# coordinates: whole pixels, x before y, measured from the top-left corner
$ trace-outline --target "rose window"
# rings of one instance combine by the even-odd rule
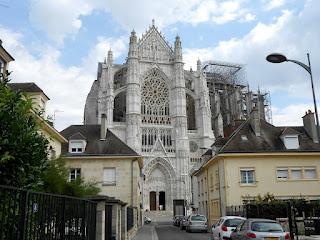
[[[168,87],[165,81],[156,69],[152,69],[145,79],[143,84],[141,93],[142,95],[141,111],[142,115],[142,123],[151,124],[170,124],[169,111],[169,92]]]

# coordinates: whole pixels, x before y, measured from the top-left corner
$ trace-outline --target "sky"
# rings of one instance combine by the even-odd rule
[[[284,126],[302,125],[302,117],[308,109],[314,110],[309,73],[294,63],[271,64],[264,59],[267,55],[274,52],[282,53],[290,59],[297,60],[307,64],[307,52],[310,56],[317,100],[320,96],[320,26],[320,0],[163,0],[159,1],[141,0],[0,0],[0,37],[4,46],[16,60],[9,64],[12,82],[35,82],[50,98],[47,107],[47,114],[54,118],[55,127],[60,131],[72,124],[82,124],[85,101],[93,81],[96,79],[97,64],[105,59],[108,50],[112,49],[114,56],[114,63],[124,63],[128,52],[129,33],[134,29],[140,38],[149,27],[154,19],[156,25],[169,43],[173,45],[175,37],[179,35],[182,41],[184,65],[185,69],[196,68],[196,62],[198,58],[202,61],[210,60],[244,64],[246,69],[246,80],[252,88],[270,92],[272,109],[273,125]]]

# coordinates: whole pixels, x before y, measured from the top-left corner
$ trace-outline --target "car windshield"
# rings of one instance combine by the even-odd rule
[[[192,216],[191,219],[193,221],[206,221],[206,218],[205,217],[200,215],[195,215],[197,216]]]
[[[236,227],[244,220],[240,219],[227,219],[224,223],[223,225],[227,227]]]
[[[253,222],[251,225],[251,230],[257,232],[283,232],[283,230],[279,223],[272,222]]]

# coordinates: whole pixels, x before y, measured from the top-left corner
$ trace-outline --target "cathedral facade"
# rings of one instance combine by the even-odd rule
[[[174,199],[186,199],[190,204],[191,196],[191,186],[189,174],[194,164],[200,161],[204,150],[210,147],[215,138],[212,129],[211,120],[210,97],[206,77],[198,59],[196,71],[184,71],[181,41],[177,35],[173,48],[169,45],[153,23],[142,37],[138,39],[134,31],[130,35],[127,61],[123,64],[114,64],[111,49],[106,60],[98,65],[97,79],[93,84],[86,101],[84,120],[84,124],[100,124],[102,114],[107,117],[107,127],[139,154],[144,157],[143,178],[143,208],[150,210],[172,210]]]

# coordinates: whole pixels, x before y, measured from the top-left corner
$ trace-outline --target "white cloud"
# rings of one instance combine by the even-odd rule
[[[93,6],[84,0],[77,0],[76,3],[71,0],[57,0],[53,1],[49,0],[31,0],[29,16],[31,23],[41,30],[45,31],[49,37],[53,39],[59,43],[62,43],[64,38],[66,34],[76,34],[81,27],[82,23],[80,17],[90,14],[93,9]]]
[[[86,98],[96,74],[97,62],[102,61],[107,52],[112,47],[114,54],[114,58],[118,57],[125,51],[123,39],[116,39],[99,37],[97,40],[97,45],[89,51],[88,55],[80,66],[65,67],[59,61],[60,51],[49,46],[44,45],[39,47],[39,54],[35,58],[30,51],[21,43],[23,35],[4,28],[0,27],[0,35],[2,38],[4,47],[14,56],[15,60],[10,65],[10,70],[13,71],[11,77],[13,82],[34,82],[52,99],[48,102],[47,111],[49,115],[53,115],[55,109],[64,112],[58,112],[56,116],[56,128],[60,130],[72,124],[81,124],[83,117],[83,110]],[[93,62],[93,64],[88,64],[88,62]]]
[[[303,124],[302,118],[307,110],[313,110],[312,104],[308,104],[299,104],[289,105],[286,107],[282,109],[273,108],[273,124],[277,126],[302,126]]]
[[[264,10],[269,11],[274,9],[279,8],[285,5],[286,1],[287,0],[267,0],[267,1],[264,6]]]
[[[103,10],[109,12],[112,16],[124,29],[129,30],[135,29],[139,33],[146,29],[146,23],[151,23],[152,18],[156,20],[156,24],[161,28],[179,22],[183,22],[190,23],[195,25],[202,22],[213,22],[217,24],[223,24],[232,21],[238,20],[242,22],[252,20],[253,15],[242,5],[247,1],[225,0],[221,1],[215,0],[187,0],[179,1],[165,0],[159,1],[137,0],[133,1],[129,0],[111,0],[107,1],[101,0],[78,0],[75,7],[75,2],[71,0],[58,0],[54,1],[48,0],[31,0],[29,18],[32,24],[41,30],[47,33],[48,36],[61,44],[66,36],[74,36],[82,26],[82,17],[90,15],[95,10]]]
[[[248,13],[246,14],[238,21],[243,22],[247,22],[254,21],[256,18],[256,16],[251,13]]]
[[[320,51],[319,47],[320,37],[320,33],[317,24],[320,20],[320,16],[317,11],[320,7],[320,1],[312,0],[314,1],[307,1],[304,8],[298,15],[291,11],[283,11],[281,15],[272,22],[267,24],[259,21],[252,30],[241,38],[232,38],[228,40],[220,41],[218,45],[210,48],[194,49],[184,49],[184,54],[185,68],[189,69],[190,64],[194,69],[198,57],[203,61],[210,59],[214,60],[238,62],[246,65],[247,78],[252,88],[258,87],[269,90],[273,93],[283,94],[277,97],[277,101],[281,101],[282,106],[288,104],[288,107],[274,114],[275,123],[280,124],[301,125],[301,120],[298,116],[302,115],[311,106],[290,104],[290,101],[299,102],[312,102],[312,98],[309,74],[302,68],[292,63],[272,64],[266,61],[264,57],[273,52],[283,52],[288,58],[297,60],[307,63],[306,55],[307,51],[311,53],[311,63],[313,67],[313,75],[315,79],[319,79],[320,73],[320,68],[316,67],[320,60]],[[315,81],[316,98],[320,99],[319,85],[318,81]],[[295,118],[299,120],[289,120]],[[296,110],[293,109],[297,106]]]

